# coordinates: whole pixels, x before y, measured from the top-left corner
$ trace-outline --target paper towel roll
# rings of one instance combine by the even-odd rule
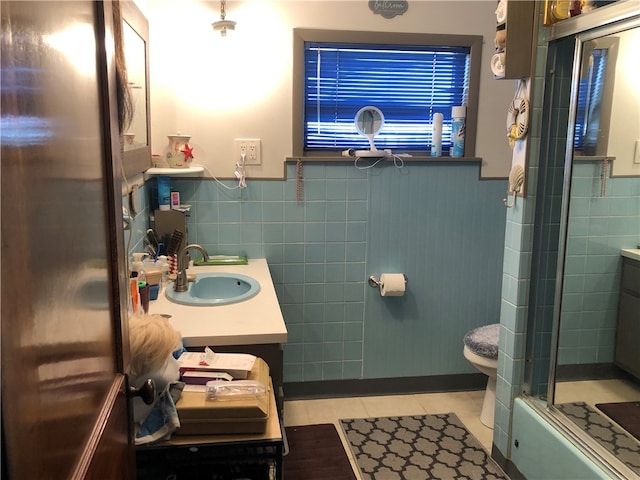
[[[380,290],[381,296],[403,296],[405,292],[406,285],[405,284],[405,278],[404,274],[400,273],[383,273],[380,277],[380,284],[381,282]]]

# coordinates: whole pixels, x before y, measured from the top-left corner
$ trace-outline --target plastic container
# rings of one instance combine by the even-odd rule
[[[442,154],[441,145],[442,147],[442,133],[443,115],[440,113],[435,113],[432,120],[433,132],[433,138],[431,150],[431,157],[440,157]]]
[[[215,381],[208,381],[206,384],[206,398],[208,401],[223,400],[235,400],[249,398],[259,396],[266,395],[267,391],[266,385],[256,380],[236,380],[227,382]]]
[[[464,157],[464,152],[465,134],[466,110],[466,106],[457,106],[452,108],[452,134],[451,141],[452,145],[450,155],[452,157]]]
[[[161,272],[161,284],[163,288],[169,280],[169,273],[170,269],[167,256],[163,255],[160,255],[157,262]]]
[[[159,294],[160,286],[161,285],[149,285],[149,299],[152,300],[157,300]]]
[[[160,210],[170,210],[171,197],[170,184],[170,177],[162,175],[157,177],[158,185],[158,205]]]

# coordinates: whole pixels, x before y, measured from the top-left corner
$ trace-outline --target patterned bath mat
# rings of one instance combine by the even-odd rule
[[[568,418],[586,432],[600,444],[612,453],[632,470],[640,475],[640,443],[626,432],[611,422],[604,416],[584,402],[557,404],[557,408]]]
[[[486,452],[476,438],[469,433],[454,413],[445,414],[340,420],[361,472],[363,480],[393,480],[464,479],[491,480],[508,478]]]

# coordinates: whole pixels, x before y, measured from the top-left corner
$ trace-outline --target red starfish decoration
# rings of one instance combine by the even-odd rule
[[[183,149],[179,150],[184,154],[184,161],[186,164],[189,160],[194,158],[192,151],[193,151],[193,147],[191,147],[187,144],[185,142]]]

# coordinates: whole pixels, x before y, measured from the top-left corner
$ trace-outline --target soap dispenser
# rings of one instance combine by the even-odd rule
[[[131,277],[135,277],[139,274],[137,273],[143,270],[143,259],[149,256],[148,255],[147,253],[133,253],[132,255],[134,260],[132,264],[131,271]]]

